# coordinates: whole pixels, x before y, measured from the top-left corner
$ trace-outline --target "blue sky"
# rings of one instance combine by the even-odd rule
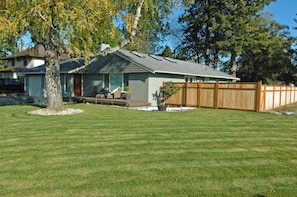
[[[294,18],[297,19],[297,0],[277,0],[277,2],[274,2],[272,3],[264,9],[264,11],[268,11],[273,13],[274,15],[273,19],[280,23],[280,24],[287,25],[290,27],[291,34],[294,36],[297,36],[297,30],[294,30],[293,27],[297,27],[297,23],[293,20]]]

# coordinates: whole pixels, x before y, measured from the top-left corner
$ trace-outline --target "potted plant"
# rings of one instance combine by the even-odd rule
[[[126,100],[130,100],[131,98],[131,96],[132,92],[130,87],[128,86],[127,85],[124,89],[125,95]]]
[[[158,109],[161,111],[166,111],[167,107],[167,105],[165,103],[171,96],[175,94],[179,91],[179,87],[177,85],[170,81],[171,82],[165,82],[163,86],[164,87],[160,87],[160,90],[157,96],[157,101]]]

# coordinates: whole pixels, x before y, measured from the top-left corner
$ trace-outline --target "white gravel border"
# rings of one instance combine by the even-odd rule
[[[84,112],[84,110],[78,109],[76,109],[68,108],[62,111],[55,112],[55,111],[48,110],[47,108],[42,108],[44,109],[40,109],[28,112],[29,114],[34,115],[42,115],[46,116],[55,115],[70,115],[79,114]]]
[[[166,110],[168,112],[175,112],[184,111],[196,109],[198,108],[190,107],[172,107],[168,106]],[[130,109],[138,110],[147,111],[159,111],[157,106],[153,107],[155,106],[144,106],[142,107],[131,107]]]

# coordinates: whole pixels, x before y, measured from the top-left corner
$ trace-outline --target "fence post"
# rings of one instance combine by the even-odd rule
[[[294,89],[294,100],[293,98],[295,104],[296,100],[296,89],[297,91],[296,87],[292,88]]]
[[[185,82],[185,105],[186,107],[188,103],[187,99],[188,101],[187,91],[188,93],[188,82]]]
[[[263,96],[262,100],[263,98],[263,106],[260,106],[260,109],[263,109],[264,112],[266,109],[266,103],[267,91],[266,87],[267,89],[267,85],[265,84],[261,86],[264,86]],[[261,93],[262,95],[262,91],[261,89]]]
[[[197,103],[197,107],[200,107],[201,105],[201,91],[202,93],[201,88],[201,82],[198,82],[197,86],[198,84],[197,94],[197,98],[198,96],[197,101],[198,99]]]
[[[260,111],[261,98],[262,88],[262,81],[260,81],[257,83],[256,96],[256,107],[255,111],[258,112]]]
[[[282,96],[283,90],[282,86],[279,86],[279,103],[278,107],[281,107],[282,105],[282,98],[283,94]]]
[[[217,82],[215,83],[214,96],[214,108],[217,109],[218,109],[219,95],[218,97],[219,87],[219,82]]]
[[[288,101],[288,94],[289,94],[289,91],[288,91],[288,86],[286,86],[286,104],[289,104],[290,103],[290,101]],[[289,103],[288,103],[289,102]]]
[[[273,101],[272,106],[273,104],[272,109],[276,108],[275,107],[275,94],[276,90],[275,89],[275,85],[273,85]]]

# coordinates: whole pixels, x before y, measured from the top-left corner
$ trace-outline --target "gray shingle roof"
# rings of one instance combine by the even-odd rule
[[[120,50],[118,53],[123,56],[125,56],[138,63],[144,66],[153,73],[166,73],[183,75],[196,76],[209,77],[222,78],[239,80],[239,78],[235,78],[228,74],[214,69],[208,66],[191,62],[174,59],[163,57],[153,55],[153,56],[139,53],[140,57],[128,51]]]
[[[228,79],[235,80],[239,80],[239,78],[235,78],[228,74],[214,69],[208,66],[191,62],[174,59],[152,55],[150,55],[134,52],[124,50],[120,50],[105,57],[100,57],[96,58],[91,61],[90,65],[84,66],[85,62],[83,58],[77,59],[72,59],[61,62],[60,68],[62,73],[113,73],[126,73],[149,72],[154,74],[157,73],[164,73],[180,75],[195,76],[215,78]],[[26,70],[22,73],[28,74],[32,74],[45,73],[44,65],[42,66]]]

